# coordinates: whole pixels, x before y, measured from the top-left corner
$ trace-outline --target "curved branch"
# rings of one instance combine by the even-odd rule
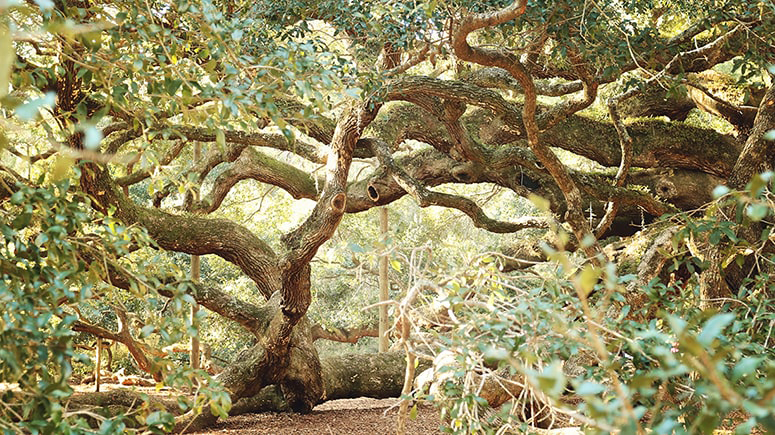
[[[39,154],[31,156],[27,156],[16,149],[12,146],[8,146],[6,149],[12,154],[31,163],[34,163],[40,160],[45,160],[57,153],[57,149],[50,149]]]
[[[745,52],[747,44],[745,34],[749,30],[748,25],[740,24],[730,31],[724,34],[712,41],[704,45],[694,49],[680,52],[673,57],[663,68],[669,74],[704,71]]]
[[[713,130],[665,122],[658,120],[637,121],[628,127],[633,140],[634,153],[632,166],[645,168],[668,167],[699,170],[724,177],[730,173],[739,152],[739,146],[731,136],[721,134]],[[396,80],[385,88],[385,98],[412,101],[419,95],[435,96],[445,100],[458,101],[480,107],[494,113],[495,118],[481,110],[467,112],[460,120],[471,130],[479,130],[480,139],[492,145],[506,144],[524,138],[524,128],[519,105],[508,102],[496,92],[463,82],[433,79],[424,77],[410,77]],[[616,167],[621,163],[621,148],[615,126],[609,122],[603,122],[577,115],[571,115],[562,122],[541,133],[540,140],[549,146],[564,149],[591,159],[605,166]],[[452,137],[442,131],[446,128],[423,111],[392,106],[387,112],[387,118],[375,120],[374,127],[389,143],[397,137],[409,137],[426,142],[445,152],[453,142]],[[415,118],[425,124],[424,128],[411,122],[406,130],[401,129],[401,123]],[[427,132],[431,132],[432,137],[426,141]]]
[[[76,332],[83,332],[124,344],[136,362],[140,369],[152,375],[156,381],[162,380],[162,374],[159,367],[155,366],[149,356],[158,357],[164,355],[161,351],[133,338],[126,325],[127,321],[126,312],[122,309],[117,307],[113,307],[118,319],[119,325],[119,331],[115,333],[102,327],[78,320],[74,323],[72,329]]]
[[[737,106],[715,95],[708,89],[700,84],[684,81],[689,88],[689,96],[696,107],[706,112],[720,117],[729,122],[739,130],[746,131],[753,127],[755,118],[757,112],[757,108],[752,106]]]
[[[377,115],[380,105],[367,100],[360,106],[349,109],[338,122],[326,161],[325,184],[315,207],[307,219],[295,230],[283,236],[283,241],[288,250],[281,263],[282,273],[282,309],[292,325],[305,314],[311,300],[309,288],[309,263],[316,253],[319,247],[332,236],[346,209],[346,198],[347,180],[354,150],[363,131]]]
[[[146,179],[152,175],[154,168],[149,168],[143,170],[137,171],[126,176],[116,179],[116,183],[120,186],[127,186],[135,184]],[[161,159],[159,159],[158,166],[163,166],[167,165],[177,158],[187,143],[186,141],[179,140],[170,147]]]
[[[503,51],[469,46],[467,39],[468,33],[484,27],[500,24],[515,18],[524,13],[527,4],[526,0],[520,0],[494,13],[464,16],[452,35],[452,43],[455,53],[460,59],[487,66],[499,67],[508,71],[522,86],[524,94],[524,105],[522,111],[522,119],[530,148],[553,177],[568,203],[567,218],[578,240],[583,240],[592,235],[590,226],[583,217],[581,193],[563,164],[547,146],[539,140],[539,127],[536,116],[537,96],[534,82],[525,68],[513,54]],[[584,246],[585,254],[594,261],[602,251],[596,242]]]
[[[203,285],[200,283],[185,281],[185,291],[193,297],[198,304],[226,318],[234,321],[260,337],[261,332],[265,329],[273,310],[268,308],[273,305],[270,303],[260,306],[245,301],[215,287]],[[126,270],[118,266],[108,258],[104,258],[104,252],[88,243],[80,245],[84,248],[80,252],[80,257],[91,267],[96,264],[98,268],[106,267],[102,280],[111,285],[129,291],[136,291],[138,286],[137,279]],[[159,283],[155,287],[160,295],[170,298],[175,295],[169,286],[182,284],[173,278],[161,277],[150,280]],[[125,322],[119,324],[119,334],[125,333]],[[271,299],[272,295],[268,295],[266,299]],[[96,238],[98,244],[100,239]]]
[[[323,144],[327,144],[331,143],[336,125],[336,122],[326,117],[316,113],[309,107],[298,101],[280,96],[274,95],[274,101],[279,111],[287,122],[292,125],[303,133]],[[270,120],[267,119],[263,121],[268,125]]]
[[[267,298],[280,288],[280,283],[276,268],[278,258],[268,245],[246,228],[229,220],[221,219],[210,219],[193,216],[177,216],[155,209],[139,206],[123,195],[105,170],[95,163],[88,163],[83,166],[80,185],[92,196],[92,206],[105,213],[110,206],[117,207],[114,216],[127,224],[138,224],[147,229],[149,234],[161,248],[193,255],[215,254],[236,265],[255,282],[260,292]]]
[[[222,163],[228,162],[232,162],[238,158],[248,145],[244,144],[231,144],[227,143],[223,148],[219,146],[210,148],[204,158],[201,159],[192,166],[188,173],[192,173],[197,175],[198,182],[201,184],[209,173],[217,166]],[[171,182],[164,185],[164,187],[154,195],[153,202],[154,207],[159,208],[163,200],[176,190],[176,185]]]
[[[254,146],[267,147],[294,153],[312,162],[319,163],[325,163],[326,159],[326,154],[316,145],[299,138],[297,138],[292,142],[288,140],[285,136],[279,133],[247,132],[231,130],[223,131],[226,142],[236,144]],[[218,136],[210,129],[197,127],[176,125],[169,128],[184,139],[206,142],[216,142]]]
[[[521,218],[516,222],[503,222],[488,217],[480,207],[473,201],[465,197],[432,191],[429,190],[394,163],[386,144],[374,141],[374,150],[381,164],[403,190],[412,195],[421,207],[427,207],[432,205],[458,209],[470,217],[477,228],[482,228],[495,233],[506,233],[515,232],[527,228],[546,228],[550,225],[547,220],[542,218],[526,217]],[[379,199],[377,190],[372,187],[369,192],[375,196],[371,198],[375,201]]]
[[[212,190],[196,204],[189,208],[192,212],[209,214],[217,209],[232,187],[241,180],[252,179],[279,187],[290,194],[295,199],[317,199],[320,193],[318,186],[322,185],[322,181],[317,180],[307,172],[299,169],[292,165],[282,162],[256,150],[247,148],[240,155],[229,167],[216,178]]]
[[[574,69],[581,80],[582,84],[583,93],[580,97],[567,99],[562,102],[551,107],[537,116],[536,122],[540,125],[542,130],[546,130],[550,128],[573,114],[588,107],[594,102],[597,97],[598,83],[596,78],[589,69],[589,65],[582,58],[575,47],[569,47],[567,52]]]
[[[493,67],[489,67],[476,70],[463,80],[480,87],[507,90],[518,93],[522,93],[523,91],[518,81],[513,78],[507,71],[501,68]],[[577,92],[583,90],[584,85],[581,80],[575,80],[564,83],[536,83],[536,91],[538,95],[557,97]]]
[[[608,105],[609,113],[618,135],[620,144],[622,157],[619,168],[617,172],[614,186],[619,187],[624,186],[628,172],[632,163],[632,145],[633,141],[622,121],[619,115],[617,105],[625,95],[620,95],[609,100]],[[607,204],[605,215],[594,230],[596,237],[600,238],[608,229],[612,223],[619,207],[618,201],[612,201]]]

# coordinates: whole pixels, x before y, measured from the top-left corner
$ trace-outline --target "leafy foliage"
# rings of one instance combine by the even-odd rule
[[[98,429],[91,429],[85,413],[66,410],[65,403],[74,391],[68,383],[75,363],[87,363],[90,358],[76,350],[74,327],[79,320],[74,312],[97,299],[121,305],[114,291],[104,286],[102,277],[122,271],[132,276],[130,288],[135,298],[158,297],[157,290],[167,290],[173,293],[171,314],[146,325],[142,331],[160,331],[163,342],[175,342],[197,332],[179,322],[192,300],[185,292],[185,281],[182,286],[147,279],[142,272],[129,272],[119,259],[138,246],[153,245],[142,229],[124,227],[109,216],[93,217],[86,207],[89,200],[73,191],[69,181],[65,179],[57,183],[35,188],[20,184],[2,211],[4,218],[0,227],[3,237],[0,259],[2,278],[0,282],[0,308],[4,313],[0,321],[0,382],[3,407],[0,411],[0,426],[5,432],[70,433],[122,433],[137,425],[128,414],[102,418]],[[209,404],[220,413],[229,408],[229,398],[204,373],[182,368],[167,372],[164,385],[191,385],[194,380],[205,386],[196,403],[181,402],[183,406],[198,409]],[[172,414],[153,410],[147,403],[138,417],[151,432],[171,429]],[[160,359],[153,363],[162,367],[170,364]]]
[[[575,257],[561,251],[553,253],[559,265],[536,275],[513,276],[500,273],[496,263],[486,257],[454,277],[431,299],[431,306],[442,306],[450,314],[430,333],[439,349],[427,398],[440,404],[448,432],[497,432],[509,427],[523,430],[571,421],[602,433],[619,428],[625,434],[648,428],[657,433],[707,433],[722,426],[736,425],[735,433],[750,433],[754,426],[775,431],[775,359],[772,330],[775,319],[775,282],[769,271],[775,256],[763,253],[734,234],[756,222],[761,223],[761,243],[772,237],[774,208],[772,173],[757,175],[744,192],[719,191],[722,196],[701,215],[676,215],[669,219],[674,229],[672,262],[667,273],[684,277],[666,284],[655,278],[643,288],[633,287],[636,275],[617,276],[613,262],[599,269],[577,263]],[[716,309],[699,310],[698,274],[708,265],[698,259],[698,239],[721,246],[726,265],[750,256],[763,264],[761,272],[748,278],[735,299],[717,301]],[[492,384],[496,382],[511,395],[496,411],[487,411],[488,397],[493,399]],[[740,212],[736,221],[718,219],[718,212],[731,204]],[[419,310],[419,321],[428,311]]]

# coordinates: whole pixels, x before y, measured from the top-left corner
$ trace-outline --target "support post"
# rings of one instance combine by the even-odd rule
[[[191,337],[190,346],[190,364],[192,369],[200,369],[200,344],[198,335]],[[191,255],[191,268],[190,279],[195,282],[200,282],[201,263],[200,256],[196,255]],[[201,152],[201,145],[198,141],[194,143],[193,157],[193,161],[196,162],[199,160]],[[194,323],[196,315],[198,311],[198,305],[195,303],[191,306],[190,317],[192,324]],[[195,201],[199,201],[199,191],[197,187],[194,191],[194,197]]]
[[[386,352],[389,347],[389,342],[387,332],[389,327],[388,316],[388,308],[386,302],[389,298],[388,263],[388,255],[386,247],[383,253],[379,260],[379,301],[381,304],[379,307],[379,352]],[[383,244],[386,244],[388,228],[388,213],[386,207],[379,207],[380,234]]]
[[[191,349],[190,356],[191,369],[200,369],[200,342],[198,336],[192,336],[190,344]],[[197,283],[200,279],[200,258],[197,254],[191,257],[191,280]],[[195,302],[191,307],[190,315],[192,324],[198,311],[198,306]]]
[[[97,336],[96,349],[96,355],[95,378],[95,392],[100,392],[101,376],[101,368],[102,346],[102,338]]]

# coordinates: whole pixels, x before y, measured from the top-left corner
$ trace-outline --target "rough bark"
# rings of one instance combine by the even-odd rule
[[[332,356],[321,360],[320,377],[322,381],[322,388],[315,400],[316,404],[331,400],[362,397],[379,398],[400,397],[406,363],[404,352],[391,351],[379,354],[351,354]],[[230,415],[271,411],[280,412],[294,411],[286,390],[278,385],[269,385],[261,388],[253,394],[236,401],[230,411]],[[129,390],[117,390],[98,394],[90,393],[77,393],[71,398],[72,403],[105,407],[116,405],[128,407],[137,406],[143,402],[137,394]],[[175,400],[164,400],[153,398],[152,401],[159,404],[172,413],[181,412]],[[421,360],[418,372],[428,367],[429,363]],[[206,418],[201,421],[209,423]]]
[[[261,292],[267,297],[274,295],[264,307],[256,307],[212,289],[196,288],[193,294],[198,303],[237,321],[258,336],[259,342],[223,371],[220,377],[234,401],[246,396],[252,396],[265,386],[279,383],[292,410],[308,412],[319,399],[322,392],[319,363],[308,326],[302,320],[310,301],[309,284],[309,263],[319,246],[332,235],[345,209],[347,178],[353,151],[362,131],[376,113],[376,108],[369,111],[356,109],[342,118],[333,137],[324,186],[317,206],[308,219],[285,239],[288,251],[280,258],[262,241],[244,228],[231,222],[190,216],[177,216],[136,205],[123,195],[104,169],[95,164],[85,164],[80,185],[94,197],[94,207],[103,211],[112,205],[117,207],[116,216],[125,222],[142,224],[160,246],[166,249],[197,255],[215,254],[241,267],[245,273],[253,278]],[[191,427],[201,427],[212,422],[212,417],[206,413],[196,418]]]
[[[775,128],[775,83],[768,90],[761,102],[754,123],[753,128],[736,162],[733,170],[726,183],[733,189],[743,189],[753,176],[764,171],[775,169],[775,142],[765,139],[765,133]],[[702,306],[706,308],[712,307],[715,302],[723,299],[736,289],[746,275],[747,271],[757,267],[749,257],[743,267],[747,270],[739,270],[737,265],[730,265],[729,270],[725,271],[722,265],[723,260],[719,244],[711,247],[706,258],[710,265],[700,276],[700,296]],[[752,243],[756,243],[761,233],[760,227],[752,222],[747,228],[739,230],[737,236]],[[734,220],[736,216],[735,208],[730,207],[726,212]]]
[[[323,339],[332,341],[350,343],[357,343],[361,338],[368,337],[379,337],[379,329],[376,327],[366,327],[350,329],[325,327],[316,324],[312,326],[311,332],[313,340]]]

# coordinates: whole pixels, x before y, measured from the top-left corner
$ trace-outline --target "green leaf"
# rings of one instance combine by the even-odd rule
[[[411,408],[409,415],[409,419],[413,421],[415,421],[417,417],[417,404],[413,404],[415,405]]]
[[[154,411],[147,416],[145,420],[147,425],[152,428],[157,428],[162,430],[166,432],[172,430],[174,427],[174,417],[170,413],[166,412],[158,411]]]
[[[550,201],[544,198],[534,194],[530,194],[528,198],[533,205],[535,205],[539,210],[544,212],[549,211],[551,205]]]
[[[687,326],[687,322],[680,317],[673,315],[668,315],[667,318],[669,325],[676,335],[681,335],[685,330]]]
[[[352,252],[359,253],[363,253],[366,251],[358,244],[353,242],[349,242],[347,246]]]
[[[597,241],[595,237],[590,233],[589,233],[584,236],[582,240],[581,245],[582,248],[586,248],[591,246]]]
[[[543,371],[535,377],[538,383],[538,387],[545,393],[551,397],[556,398],[562,394],[565,389],[566,379],[562,369],[561,363],[558,361],[554,361],[553,363],[545,367]]]
[[[164,87],[167,94],[174,97],[176,93],[180,86],[182,85],[183,81],[178,79],[165,78],[164,83]]]
[[[763,204],[751,204],[746,207],[745,213],[751,220],[755,222],[759,222],[767,216],[769,212],[769,207]]]
[[[390,260],[390,264],[393,269],[399,272],[401,272],[401,264],[398,260],[392,259],[394,260]]]
[[[578,395],[596,395],[606,390],[605,386],[601,385],[601,384],[589,381],[585,381],[578,387],[575,390]]]
[[[349,88],[344,91],[346,95],[352,98],[356,99],[360,97],[360,94],[362,90],[359,88]]]
[[[146,325],[142,327],[140,336],[143,338],[147,337],[154,332],[156,328],[155,327],[154,325]]]
[[[714,340],[720,335],[724,328],[730,324],[735,319],[735,315],[731,313],[722,313],[714,316],[705,322],[703,329],[697,338],[698,342],[706,347],[711,345]]]
[[[45,233],[39,233],[35,240],[35,245],[39,246],[39,247],[46,243],[49,239],[47,234]]]
[[[747,375],[751,374],[755,374],[756,370],[759,365],[764,359],[761,357],[746,357],[739,361],[734,368],[732,372],[732,380],[735,381]]]
[[[579,292],[585,297],[591,293],[597,283],[601,270],[598,268],[591,265],[586,265],[579,274],[577,278],[577,284]]]
[[[752,177],[750,182],[747,187],[749,191],[753,196],[757,196],[760,192],[767,184],[769,180],[763,176],[765,174],[757,174]]]
[[[735,428],[735,434],[738,435],[751,434],[756,424],[756,417],[752,417],[740,424]]]
[[[730,190],[727,186],[723,185],[719,185],[713,190],[712,194],[715,199],[719,198],[729,193],[731,191]]]
[[[59,156],[56,160],[51,170],[51,180],[55,182],[59,181],[66,177],[67,173],[74,164],[74,160],[72,158],[65,156]]]
[[[12,227],[15,229],[22,229],[26,228],[29,224],[31,220],[32,214],[30,213],[23,213],[18,216],[12,221]]]
[[[103,138],[103,135],[101,131],[93,126],[88,126],[84,131],[84,135],[83,144],[86,149],[91,150],[96,150],[99,146],[100,143]]]
[[[23,121],[29,121],[34,120],[37,116],[41,107],[53,107],[56,101],[56,94],[53,92],[48,92],[44,97],[32,100],[16,108],[14,112],[19,119]]]
[[[493,363],[505,360],[509,358],[509,353],[505,348],[499,347],[488,346],[483,353],[483,358],[489,363]]]

